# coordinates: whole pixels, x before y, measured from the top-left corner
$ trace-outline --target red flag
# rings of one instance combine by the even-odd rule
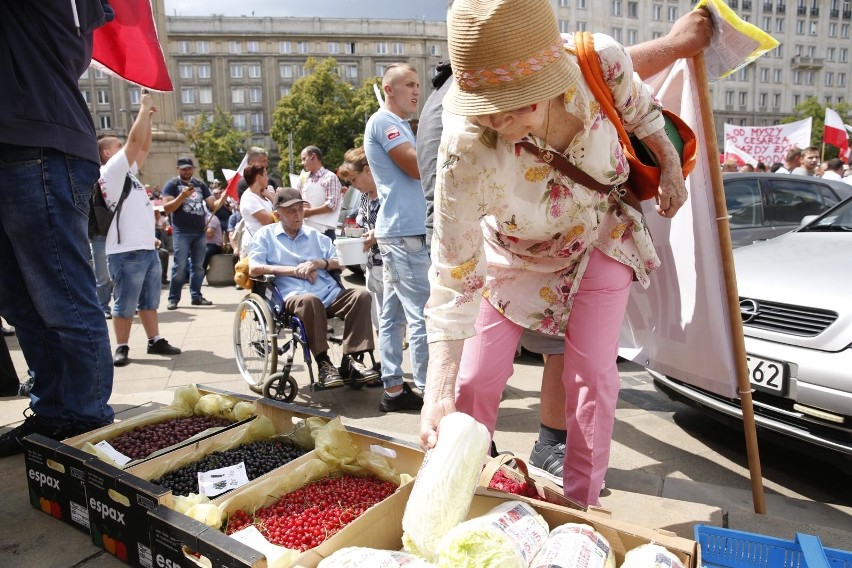
[[[174,91],[156,30],[150,0],[118,0],[110,4],[116,14],[114,20],[99,28],[94,33],[94,42],[92,59],[95,66],[117,75],[128,81],[156,91]]]
[[[844,161],[848,159],[847,155],[849,150],[848,135],[846,128],[841,118],[836,111],[830,108],[826,107],[824,125],[824,143],[836,146],[839,150],[839,155]]]
[[[226,169],[222,170],[225,178],[228,182],[226,190],[226,194],[233,198],[235,201],[239,199],[237,187],[239,182],[243,176],[243,172],[248,164],[248,154],[246,154],[240,164],[237,171]]]

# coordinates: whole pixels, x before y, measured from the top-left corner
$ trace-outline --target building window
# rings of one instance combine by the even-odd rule
[[[197,41],[196,44],[196,53],[201,54],[208,54],[209,52],[209,46],[207,41]]]
[[[782,96],[778,93],[774,93],[773,96],[773,107],[776,109],[780,107],[781,97]]]
[[[734,92],[732,91],[726,91],[725,96],[725,105],[729,107],[732,107],[734,102]]]
[[[131,105],[139,105],[140,103],[141,91],[139,87],[129,87],[128,92]]]
[[[799,94],[794,94],[793,97],[793,105],[794,107],[798,106],[801,102],[801,95]]]
[[[253,87],[249,89],[249,103],[262,103],[262,89],[259,87]]]
[[[837,75],[837,87],[846,87],[846,73],[840,72]],[[837,102],[841,102],[843,101],[839,101]]]
[[[327,46],[327,50],[329,54],[338,54],[339,52],[339,44],[336,42],[328,42]]]
[[[570,1],[568,0],[559,0],[559,7],[564,7],[562,8],[569,7],[570,5]]]
[[[626,45],[635,45],[638,41],[638,31],[634,29],[627,29],[627,40]]]
[[[651,39],[658,39],[662,37],[663,35],[663,33],[658,31],[653,31],[651,37]]]
[[[186,41],[182,41],[178,42],[179,53],[182,54],[189,54],[190,52],[190,42]]]
[[[81,93],[85,102],[88,104],[90,103],[90,94],[88,90],[82,90]]]
[[[827,48],[826,57],[826,61],[831,62],[833,62],[835,57],[835,48],[833,47],[829,47]]]
[[[611,15],[618,17],[622,15],[622,5],[621,0],[613,0],[611,6]]]
[[[81,80],[87,80],[89,77],[89,69],[87,68],[82,74],[80,77]]]
[[[796,69],[793,73],[793,83],[797,85],[801,84],[802,79],[801,76],[801,71],[797,70]]]
[[[809,34],[812,35],[817,35],[818,24],[819,23],[815,21],[811,21],[809,24]]]
[[[211,78],[211,65],[206,63],[202,64],[199,64],[197,67],[198,79],[207,79]]]
[[[586,9],[587,5],[586,4],[586,0],[577,0],[576,3],[576,7],[579,9]]]
[[[387,42],[377,42],[375,45],[376,49],[375,53],[380,55],[387,54],[388,52],[388,46]]]
[[[187,126],[191,127],[196,124],[197,120],[197,115],[190,113],[185,113],[181,115],[184,122]]]
[[[558,21],[559,29],[560,33],[564,33],[566,34],[571,33],[570,21],[565,19],[561,19]]]
[[[431,44],[430,49],[430,55],[433,56],[441,56],[442,53],[441,46],[437,44]]]
[[[773,83],[778,84],[780,84],[782,80],[782,69],[776,69],[773,69]]]
[[[847,62],[848,54],[848,48],[840,48],[839,51],[839,62],[841,63],[845,63]]]
[[[739,75],[738,80],[743,81],[748,81],[749,72],[749,68],[748,67],[744,67],[739,70],[738,77]]]
[[[251,113],[251,131],[255,133],[259,133],[264,131],[264,122],[262,113]]]
[[[611,31],[611,35],[617,42],[622,43],[622,40],[623,32],[622,28],[612,28]]]
[[[387,66],[388,65],[382,64],[376,64],[375,69],[377,78],[378,77],[383,77],[385,73]]]
[[[583,21],[578,21],[576,25],[576,31],[586,31],[587,29],[587,22]]]
[[[356,47],[354,42],[348,42],[344,43],[344,53],[350,55],[352,55],[356,53]],[[440,54],[440,48],[438,48],[438,54]]]
[[[652,7],[652,19],[655,21],[662,21],[662,14],[663,6],[655,3]]]
[[[234,126],[237,130],[246,131],[246,119],[245,115],[241,114],[233,114],[233,122]]]
[[[779,33],[783,33],[784,31],[784,18],[776,18],[775,32]]]
[[[739,95],[739,104],[742,108],[743,107],[747,106],[748,98],[748,92],[740,92]]]
[[[109,104],[109,90],[97,90],[97,100],[98,104]]]
[[[291,65],[282,63],[279,67],[280,73],[280,78],[293,78],[293,70]]]
[[[250,64],[246,67],[248,67],[248,77],[254,79],[261,78],[261,64]]]
[[[784,44],[782,43],[775,48],[774,53],[775,57],[778,58],[783,58],[784,54],[783,56],[784,50],[783,51]]]
[[[815,58],[816,56],[816,46],[810,45],[807,49],[807,54],[809,58]]]
[[[796,32],[794,32],[798,35],[804,35],[804,31],[805,21],[800,19],[796,21]]]
[[[184,104],[194,104],[194,88],[181,88],[181,102]]]
[[[849,24],[842,24],[841,26],[840,37],[845,39],[850,37],[849,36],[850,26]]]
[[[260,51],[260,42],[256,41],[248,41],[247,44],[247,52],[250,53],[259,53]]]
[[[289,96],[291,91],[291,87],[288,85],[281,85],[279,89],[279,97],[284,97]]]
[[[111,117],[107,115],[100,115],[99,120],[100,130],[108,130],[112,128],[111,121]]]
[[[806,71],[805,76],[805,84],[808,85],[813,85],[815,80],[815,75],[814,71]]]
[[[231,63],[230,68],[230,75],[232,79],[239,79],[243,78],[244,74],[244,69],[243,65]]]
[[[825,74],[825,86],[829,87],[833,86],[834,73],[828,70]]]
[[[245,103],[245,90],[241,88],[231,88],[231,102],[234,104],[241,104]]]
[[[300,77],[304,77],[310,75],[310,72],[303,66],[299,66],[298,69],[298,76]]]
[[[95,72],[95,79],[106,79],[107,77],[106,73],[100,69],[96,69]]]
[[[667,12],[668,16],[668,20],[669,22],[673,22],[677,20],[678,18],[678,7],[676,6],[669,6]]]
[[[229,53],[234,54],[240,54],[242,51],[242,45],[240,41],[230,41],[229,44]]]
[[[180,79],[192,79],[193,75],[192,65],[188,64],[180,64],[179,69]]]
[[[284,54],[288,54],[292,53],[292,49],[291,42],[287,41],[280,41],[279,44],[279,53]]]
[[[393,50],[392,50],[394,55],[403,55],[404,53],[404,44],[399,42],[395,42],[393,45]]]
[[[208,87],[204,87],[199,89],[199,104],[212,104],[212,88]]]
[[[353,64],[344,65],[344,74],[347,79],[353,80],[357,80],[358,76],[358,69],[357,65]]]
[[[758,99],[759,101],[758,106],[763,109],[767,106],[768,96],[768,94],[762,91],[759,95]]]
[[[768,83],[769,81],[769,69],[764,67],[760,69],[760,81],[763,83]]]
[[[297,52],[301,54],[305,54],[309,52],[309,43],[307,42],[298,42],[297,47]]]

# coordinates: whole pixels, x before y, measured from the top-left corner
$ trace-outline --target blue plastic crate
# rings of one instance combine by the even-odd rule
[[[852,568],[852,552],[823,548],[818,537],[799,533],[795,541],[791,541],[729,529],[697,524],[695,528],[695,539],[699,546],[701,562],[700,568]]]

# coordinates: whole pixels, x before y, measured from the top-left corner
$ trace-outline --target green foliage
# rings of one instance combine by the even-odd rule
[[[217,105],[212,115],[201,114],[193,125],[189,125],[181,120],[177,121],[176,127],[185,137],[188,145],[198,160],[199,166],[197,176],[206,180],[206,170],[212,170],[215,177],[225,184],[222,168],[236,169],[245,154],[247,146],[246,141],[247,133],[236,130],[233,126],[232,117]]]
[[[341,163],[345,151],[360,144],[363,139],[365,120],[378,106],[370,85],[370,93],[373,103],[371,108],[366,97],[366,85],[360,89],[354,89],[339,76],[337,62],[331,57],[320,62],[310,57],[304,65],[309,74],[296,81],[289,95],[280,99],[273,114],[271,136],[280,149],[281,157],[279,167],[282,173],[289,171],[297,172],[301,170],[299,155],[304,146],[315,145],[321,149],[324,156],[323,161],[326,168],[334,171]],[[290,134],[292,138],[294,163],[290,168],[288,147]]]
[[[829,105],[821,104],[816,97],[809,97],[794,108],[795,115],[786,117],[780,121],[784,124],[801,120],[812,117],[811,144],[812,145],[822,149],[825,112],[826,106],[836,111],[845,122],[847,122],[850,111],[852,111],[852,104],[845,102]],[[839,150],[834,145],[825,145],[823,157],[823,161],[838,157]]]

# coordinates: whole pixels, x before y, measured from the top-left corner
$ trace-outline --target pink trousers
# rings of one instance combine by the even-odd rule
[[[616,362],[619,335],[633,274],[630,268],[594,250],[584,274],[570,314],[565,340],[565,361],[562,379],[566,394],[566,417],[567,435],[563,477],[565,495],[585,505],[599,505],[599,494],[608,465],[615,412],[620,383]],[[513,359],[522,328],[504,317],[488,301],[482,301],[476,323],[477,336],[466,339],[456,387],[456,409],[471,415],[486,426],[493,435],[502,393],[513,371]]]

